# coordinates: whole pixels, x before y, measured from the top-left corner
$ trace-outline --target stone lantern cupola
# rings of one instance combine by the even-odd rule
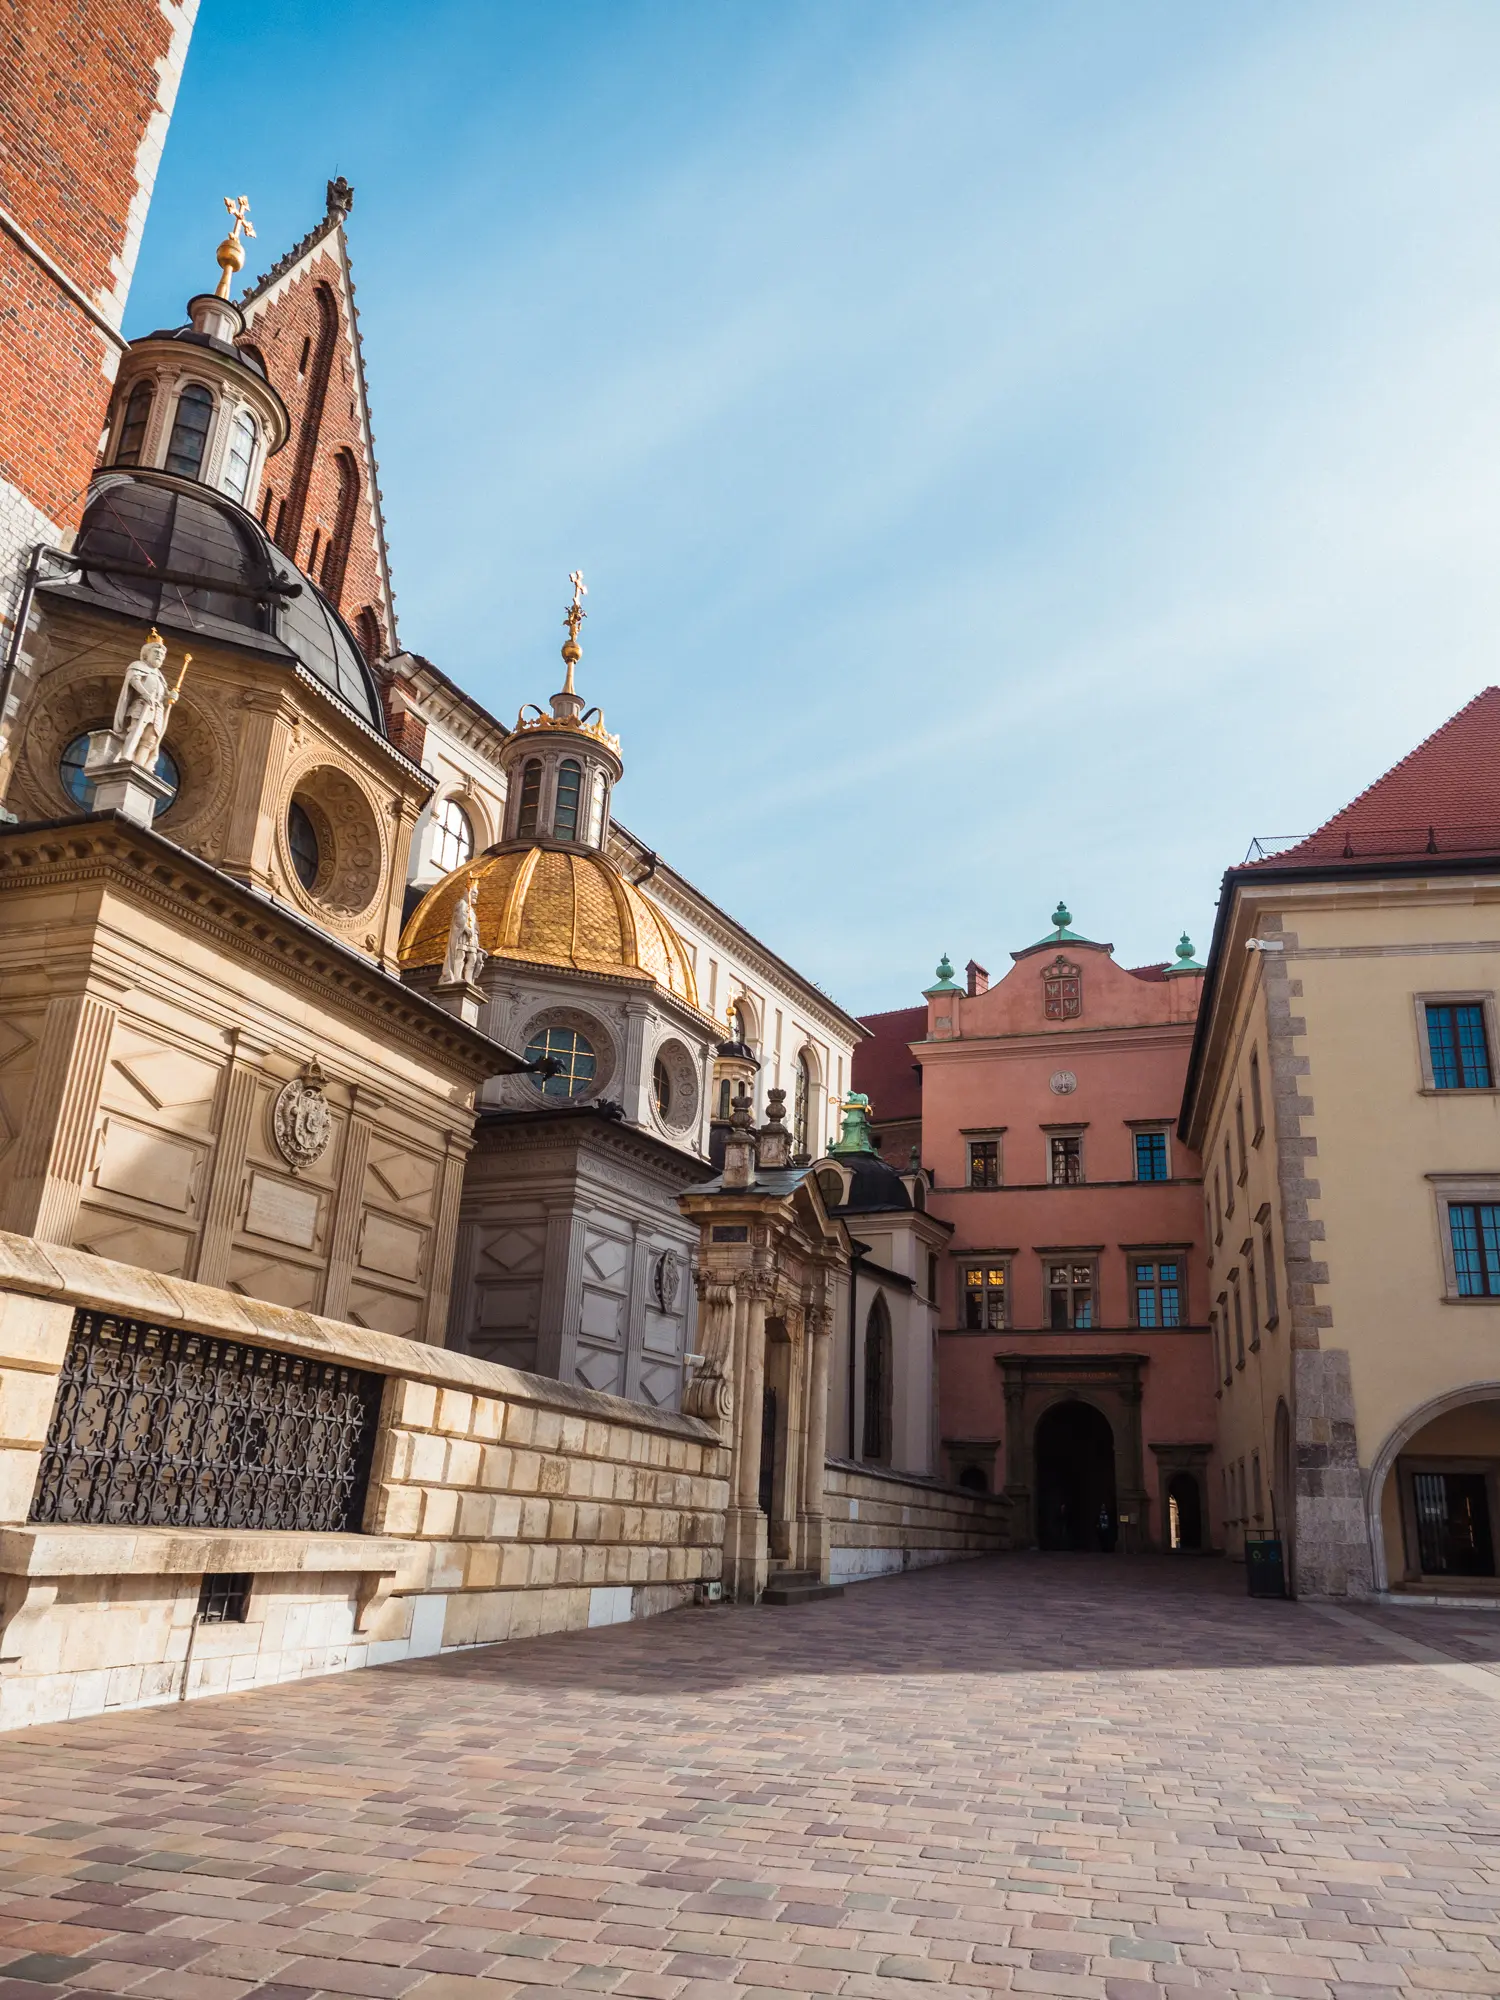
[[[111,402],[101,470],[155,470],[211,488],[255,513],[266,461],[285,444],[289,433],[289,415],[256,350],[240,344],[245,328],[244,316],[229,296],[230,276],[245,263],[240,231],[250,231],[245,196],[228,202],[233,227],[216,252],[221,271],[218,288],[188,301],[188,325],[154,331],[132,342],[122,358]]]
[[[503,846],[518,842],[602,852],[609,836],[611,792],[624,770],[618,737],[607,733],[601,709],[587,706],[573,684],[581,654],[578,634],[585,612],[581,601],[586,592],[580,572],[570,576],[575,595],[566,615],[568,637],[561,650],[566,669],[565,686],[551,697],[549,714],[532,704],[523,707],[500,755],[508,781]]]

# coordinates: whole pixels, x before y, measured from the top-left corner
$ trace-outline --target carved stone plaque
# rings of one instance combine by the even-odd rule
[[[326,1149],[331,1135],[331,1115],[324,1093],[320,1067],[314,1061],[302,1077],[295,1078],[286,1084],[276,1098],[272,1116],[273,1135],[278,1149],[293,1168],[309,1166],[317,1161]]]
[[[1054,1094],[1064,1095],[1071,1094],[1077,1087],[1076,1074],[1068,1070],[1059,1070],[1052,1074],[1049,1081],[1049,1087]]]
[[[312,1189],[292,1186],[259,1172],[252,1172],[244,1227],[246,1232],[305,1250],[313,1248],[316,1241],[320,1199]]]

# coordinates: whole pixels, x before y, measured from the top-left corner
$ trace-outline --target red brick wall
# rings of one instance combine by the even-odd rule
[[[332,234],[309,257],[290,282],[265,302],[251,301],[245,343],[258,351],[292,418],[288,444],[267,464],[258,510],[279,547],[315,579],[340,610],[368,652],[377,635],[380,656],[391,650],[379,540],[371,505],[376,471],[365,442],[349,306]]]
[[[175,94],[174,31],[197,7],[163,6],[160,0],[0,0],[0,203],[109,320],[117,326],[141,220],[138,198],[154,177],[161,128],[150,130],[153,114]],[[116,350],[97,326],[11,237],[0,233],[0,477],[61,527],[76,525],[105,415]]]

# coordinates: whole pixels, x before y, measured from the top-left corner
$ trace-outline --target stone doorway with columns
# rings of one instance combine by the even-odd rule
[[[716,1424],[732,1455],[722,1578],[727,1595],[740,1602],[757,1602],[772,1578],[810,1590],[829,1587],[829,1535],[824,1499],[830,1339],[836,1300],[848,1282],[850,1242],[843,1224],[829,1217],[810,1169],[792,1165],[781,1090],[769,1092],[767,1124],[758,1132],[752,1127],[748,1093],[737,1098],[720,1176],[681,1195],[680,1206],[700,1229],[698,1351],[684,1401],[686,1410]]]
[[[1112,1446],[1113,1519],[1108,1533],[1092,1545],[1101,1547],[1106,1540],[1123,1553],[1153,1548],[1149,1497],[1144,1483],[1141,1414],[1143,1355],[1032,1354],[1012,1353],[996,1356],[1004,1383],[1006,1486],[1017,1545],[1034,1546],[1055,1540],[1054,1531],[1039,1516],[1045,1497],[1039,1479],[1038,1444],[1049,1445],[1043,1427],[1051,1412],[1065,1404],[1083,1404],[1108,1422]]]

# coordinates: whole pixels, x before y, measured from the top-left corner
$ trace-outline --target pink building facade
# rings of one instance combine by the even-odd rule
[[[1009,1496],[1016,1545],[1087,1550],[1206,1549],[1220,1544],[1213,1457],[1215,1399],[1201,1167],[1174,1130],[1204,975],[1184,938],[1175,964],[1128,969],[1115,963],[1111,947],[1076,935],[1061,904],[1049,935],[1012,955],[1013,967],[996,984],[973,962],[960,986],[945,959],[920,1015],[871,1016],[873,1040],[856,1055],[855,1085],[909,1075],[896,1044],[900,1029],[916,1029],[906,1061],[920,1065],[920,1158],[931,1179],[930,1211],[954,1226],[939,1283],[940,1435],[944,1469],[957,1482]],[[873,1126],[908,1147],[913,1092],[888,1125],[876,1098]]]

